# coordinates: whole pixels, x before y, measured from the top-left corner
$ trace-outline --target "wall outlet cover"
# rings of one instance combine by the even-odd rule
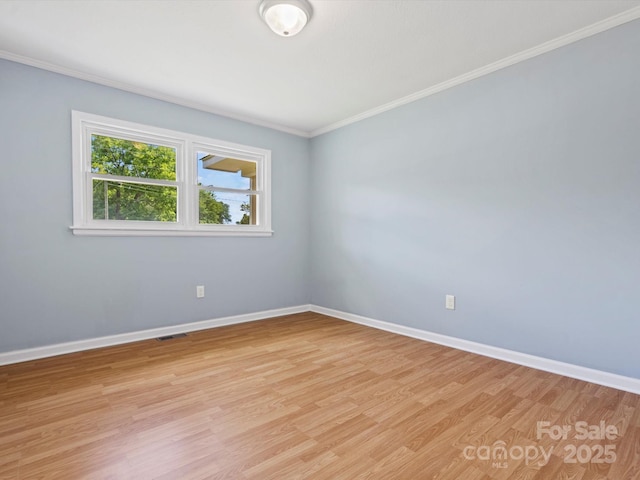
[[[450,310],[454,310],[455,308],[455,296],[453,295],[446,295],[445,298],[445,308]]]

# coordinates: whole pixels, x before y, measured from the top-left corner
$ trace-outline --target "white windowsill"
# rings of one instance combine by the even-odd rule
[[[129,228],[81,226],[72,226],[70,227],[74,235],[85,236],[184,236],[225,236],[248,237],[269,237],[273,235],[273,230],[264,230],[237,228],[232,227],[227,230],[197,230],[175,229],[141,228]]]

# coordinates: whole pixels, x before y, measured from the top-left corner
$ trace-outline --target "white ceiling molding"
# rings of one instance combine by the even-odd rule
[[[359,121],[379,114],[432,95],[507,67],[559,48],[623,24],[640,18],[640,6],[627,11],[542,44],[446,81],[434,86],[385,104],[354,116],[312,131],[307,134],[311,137],[318,136]]]
[[[306,138],[320,135],[442,91],[620,25],[640,18],[640,0],[557,1],[437,0],[422,2],[403,0],[380,0],[364,7],[361,1],[312,0],[314,19],[298,36],[289,39],[275,35],[263,26],[256,7],[259,1],[179,2],[77,2],[70,0],[0,0],[0,58]],[[142,16],[149,21],[135,23]],[[170,28],[174,35],[163,34]]]

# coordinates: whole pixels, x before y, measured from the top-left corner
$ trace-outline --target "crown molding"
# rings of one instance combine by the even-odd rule
[[[104,77],[57,65],[37,59],[0,50],[0,58],[56,73],[152,98],[259,126],[306,138],[312,138],[374,116],[443,91],[456,86],[578,41],[640,18],[640,6],[639,6],[552,40],[438,84],[339,121],[311,131],[302,130],[216,108],[206,104],[188,100],[149,89],[110,79]]]
[[[640,7],[636,7],[619,14],[526,50],[433,86],[361,113],[310,132],[312,138],[398,107],[435,94],[510,66],[562,47],[618,26],[640,18]]]
[[[4,50],[0,50],[0,58],[71,77],[151,98],[194,109],[259,126],[306,138],[310,136],[309,132],[285,126],[275,123],[215,108],[209,105],[166,94],[147,88],[132,85],[127,83],[109,79],[104,77],[57,65],[44,61],[25,56],[12,53]]]

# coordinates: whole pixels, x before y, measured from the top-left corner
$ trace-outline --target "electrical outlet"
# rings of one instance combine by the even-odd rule
[[[453,295],[446,295],[445,298],[445,308],[451,310],[455,310],[455,296]]]
[[[204,298],[205,296],[205,289],[204,285],[200,285],[196,287],[196,297],[199,298]]]

